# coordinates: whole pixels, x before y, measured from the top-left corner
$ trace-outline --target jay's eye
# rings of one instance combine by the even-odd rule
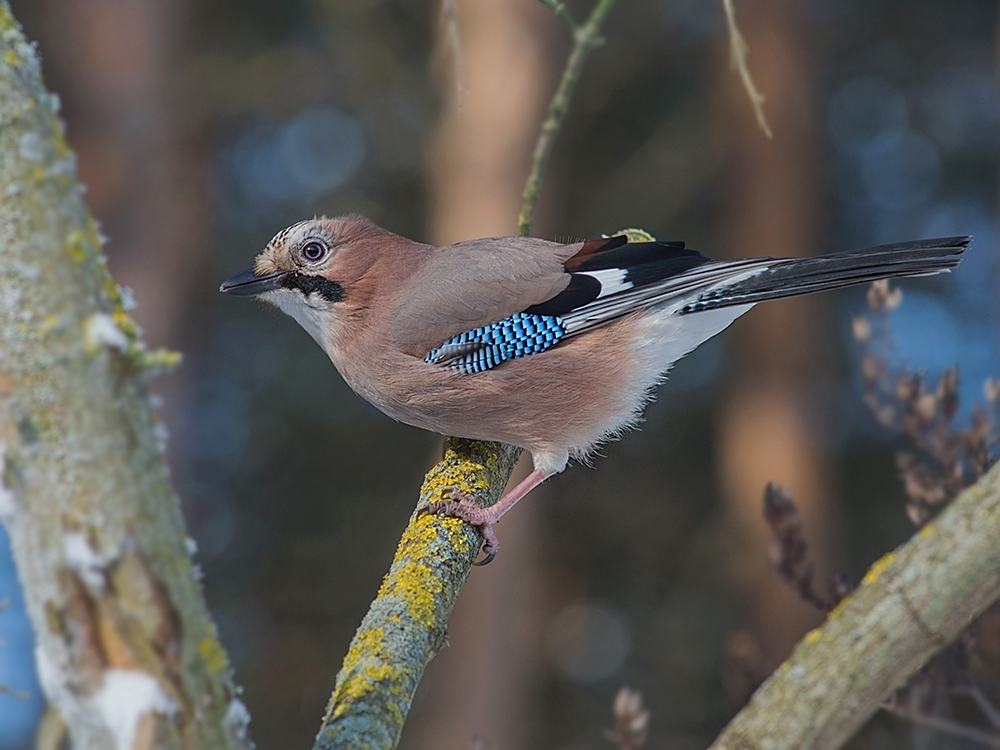
[[[328,251],[324,245],[318,242],[308,242],[302,249],[302,257],[309,262],[315,262],[324,258]]]

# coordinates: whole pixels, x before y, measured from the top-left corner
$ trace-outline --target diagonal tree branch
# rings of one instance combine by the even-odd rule
[[[963,492],[950,506],[899,549],[884,556],[870,568],[859,589],[830,613],[825,625],[807,634],[788,660],[756,691],[749,704],[735,717],[711,747],[715,750],[759,748],[839,748],[880,706],[884,700],[937,651],[956,637],[975,617],[1000,598],[1000,466],[996,465],[975,485]]]
[[[443,518],[424,513],[429,503],[441,500],[443,491],[454,488],[467,493],[483,506],[497,502],[520,452],[506,445],[448,438],[444,457],[425,478],[418,505],[401,539],[389,571],[350,645],[313,750],[331,750],[335,748],[395,748],[414,694],[426,664],[445,646],[448,618],[482,544],[481,535],[461,519]]]
[[[247,713],[235,695],[228,662],[210,617],[187,549],[183,522],[170,481],[146,387],[151,367],[171,364],[176,355],[146,351],[107,270],[96,225],[84,206],[72,155],[64,139],[55,97],[44,91],[37,57],[4,0],[0,0],[0,279],[0,519],[8,531],[37,641],[36,662],[45,694],[64,719],[75,748],[245,748]]]

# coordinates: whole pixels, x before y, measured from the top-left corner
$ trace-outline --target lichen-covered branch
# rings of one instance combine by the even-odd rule
[[[860,588],[831,612],[825,624],[807,635],[784,664],[756,692],[748,705],[735,717],[712,746],[714,750],[743,750],[753,748],[836,748],[849,738],[892,692],[1000,596],[1000,464],[996,465],[975,485],[963,492],[947,509],[900,548],[877,561],[867,573]]]
[[[453,488],[465,492],[482,505],[496,503],[520,452],[510,446],[451,438],[446,443],[444,457],[425,478],[419,503],[398,546],[391,568],[351,643],[313,750],[395,747],[424,668],[445,644],[447,621],[482,543],[481,535],[462,520],[425,514],[428,503],[441,500],[444,491]]]
[[[248,748],[245,708],[235,699],[230,671],[188,553],[178,502],[172,489],[145,383],[151,367],[169,364],[175,355],[146,352],[105,265],[96,225],[87,212],[57,110],[57,99],[44,90],[38,60],[4,0],[0,0],[0,279],[0,518],[8,531],[37,641],[36,660],[43,689],[68,728],[74,748]]]

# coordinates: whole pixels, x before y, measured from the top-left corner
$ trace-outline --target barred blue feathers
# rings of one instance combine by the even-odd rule
[[[556,345],[566,334],[564,322],[557,316],[517,313],[512,316],[492,324],[461,333],[428,352],[424,361],[433,364],[443,364],[450,369],[458,370],[466,374],[473,374],[488,370],[508,360],[542,352]]]

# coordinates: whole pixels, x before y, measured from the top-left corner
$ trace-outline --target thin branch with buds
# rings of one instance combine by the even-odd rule
[[[600,42],[600,30],[615,0],[599,0],[585,24],[578,27],[563,5],[555,0],[540,0],[547,6],[553,9],[569,26],[574,35],[574,44],[555,95],[551,101],[546,119],[542,124],[533,154],[530,172],[524,188],[522,206],[518,221],[519,233],[525,237],[532,232],[537,205],[540,198],[543,176],[556,137],[561,127],[584,63],[589,54]]]
[[[747,94],[759,127],[768,138],[772,138],[772,133],[763,108],[765,98],[759,91],[749,71],[747,59],[749,48],[736,22],[735,8],[732,0],[723,0],[730,40],[730,52],[732,68],[736,71]]]

